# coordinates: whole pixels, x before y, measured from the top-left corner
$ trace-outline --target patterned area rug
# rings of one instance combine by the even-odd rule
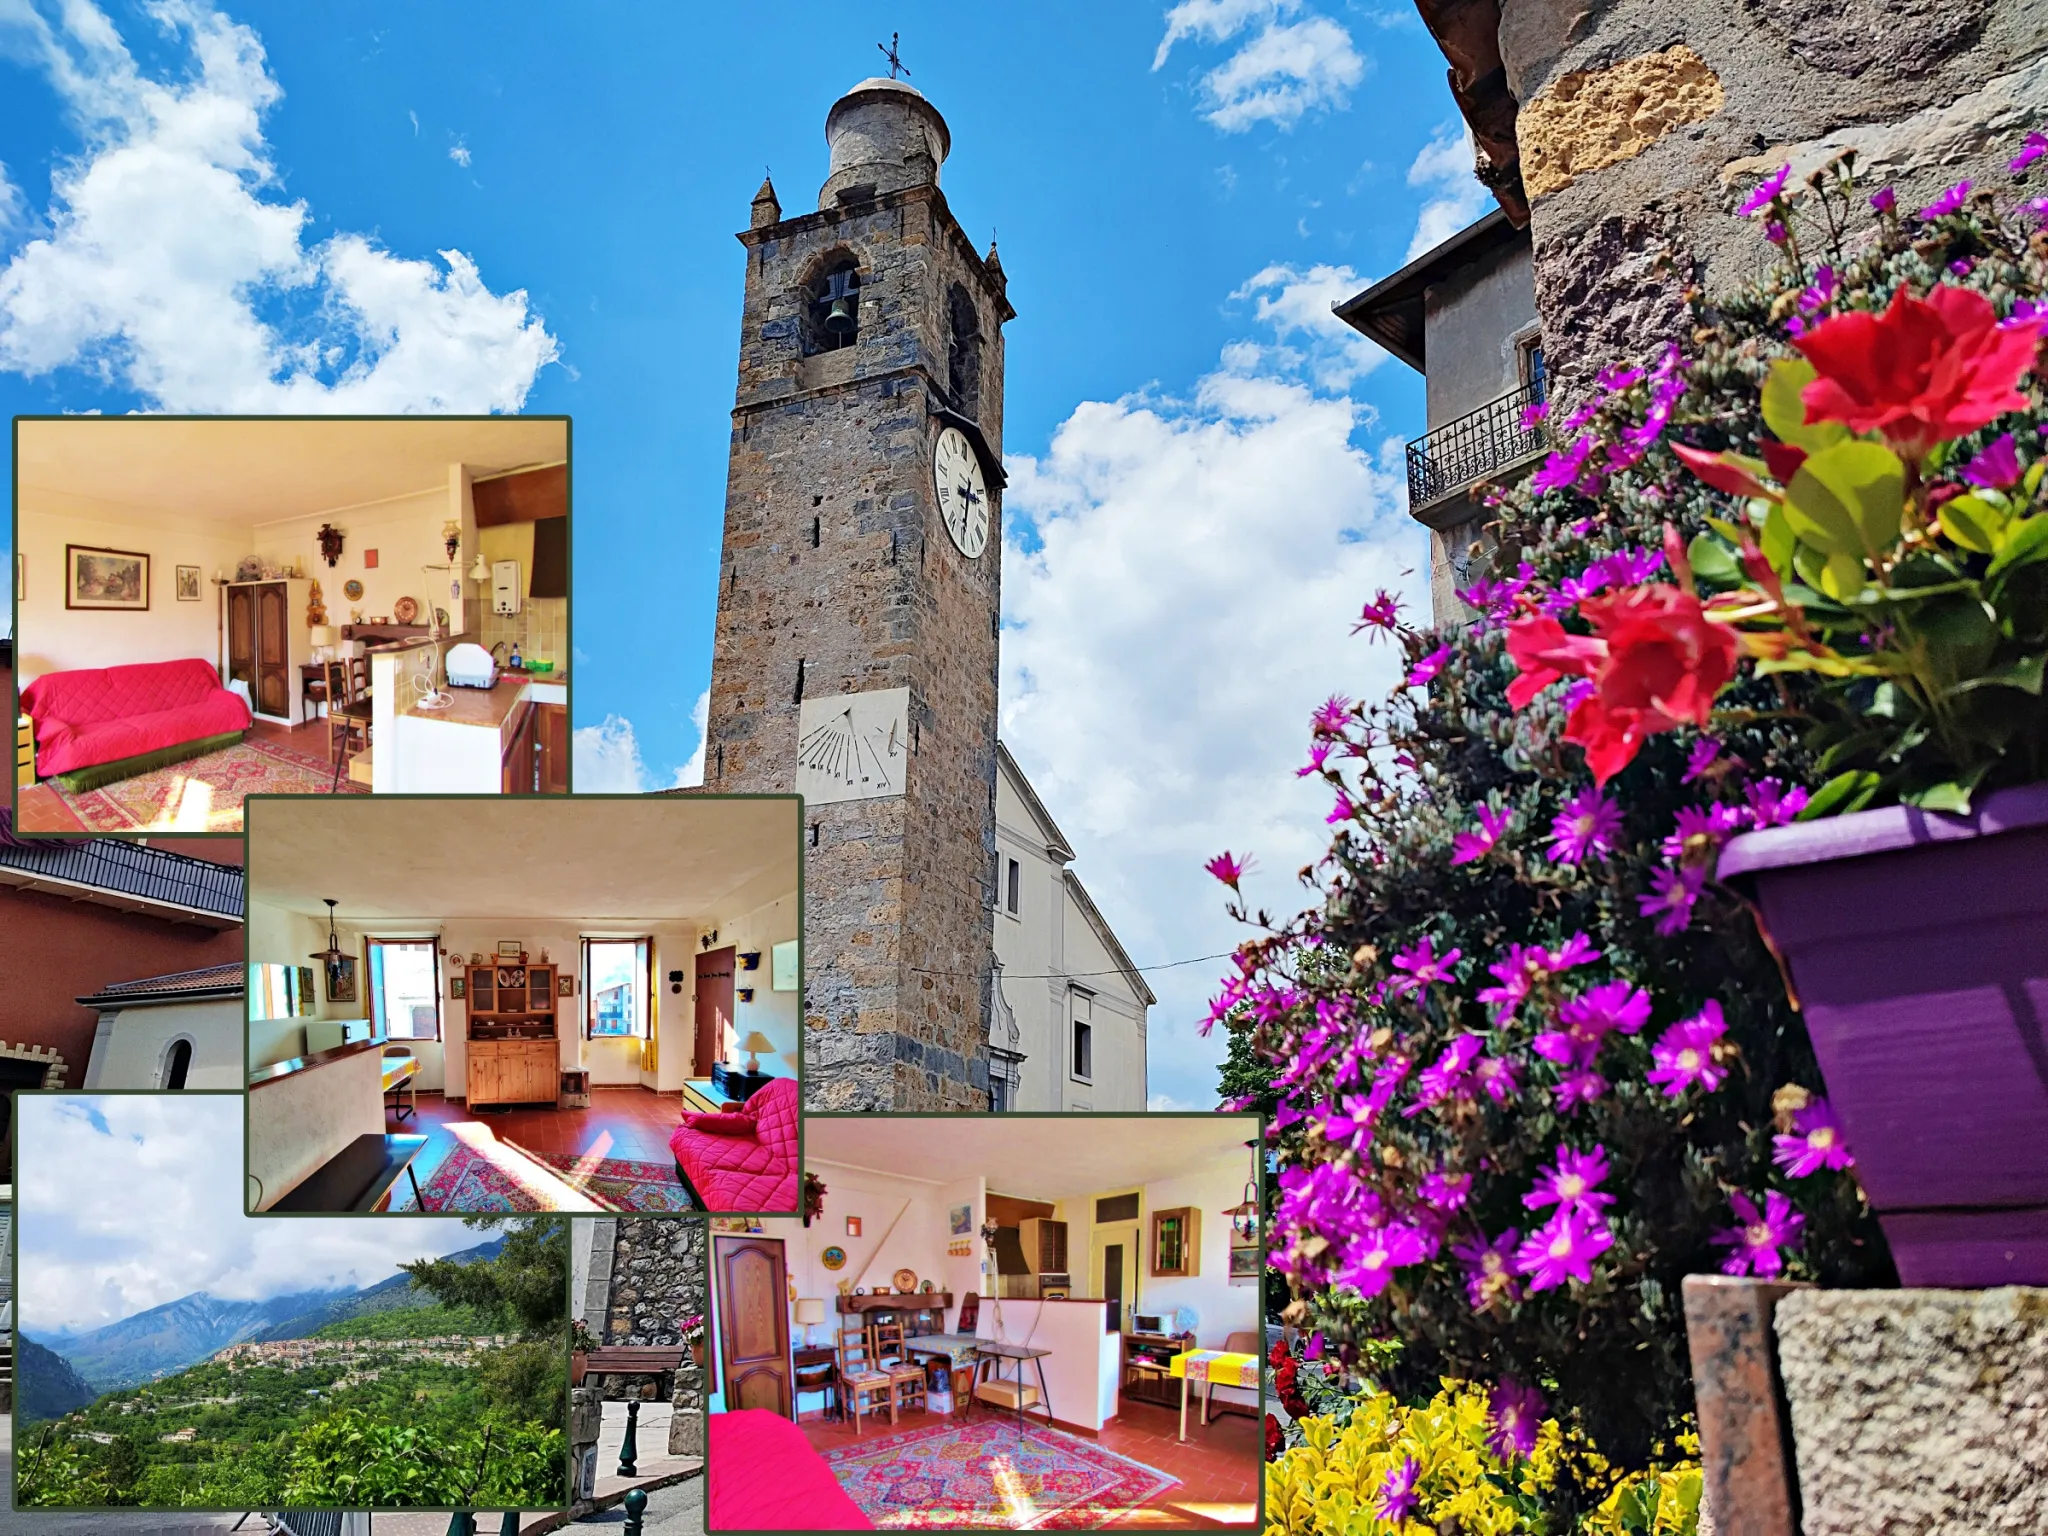
[[[879,1529],[1091,1529],[1109,1516],[1142,1505],[1179,1480],[1109,1451],[1083,1438],[1034,1425],[1020,1431],[1014,1419],[977,1418],[962,1425],[941,1424],[831,1450],[823,1456],[846,1491]]]
[[[326,794],[332,779],[332,761],[271,740],[251,737],[236,745],[77,794],[49,785],[91,832],[152,830],[241,832],[245,796],[259,793]],[[346,795],[368,793],[367,787],[350,781],[345,772],[339,790]]]
[[[531,1153],[516,1144],[496,1138],[486,1126],[464,1122],[447,1127],[457,1143],[421,1188],[427,1211],[464,1214],[552,1210],[677,1212],[696,1209],[683,1185],[662,1165],[618,1159],[575,1159]],[[416,1210],[408,1183],[401,1181],[390,1209]]]

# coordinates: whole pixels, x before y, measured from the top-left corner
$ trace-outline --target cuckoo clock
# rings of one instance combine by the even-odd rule
[[[322,556],[330,568],[334,567],[343,551],[344,533],[328,524],[323,523],[317,534],[317,542]]]

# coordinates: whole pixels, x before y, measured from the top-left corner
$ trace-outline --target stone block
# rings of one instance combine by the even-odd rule
[[[1674,129],[1709,118],[1721,110],[1727,97],[1719,78],[1692,49],[1681,44],[1600,68],[1566,73],[1521,109],[1517,124],[1524,187],[1532,200],[1561,190],[1579,177],[1635,157]]]
[[[1805,1536],[2039,1536],[2048,1530],[2048,1289],[2009,1287],[1990,1290],[1803,1291],[1780,1302],[1775,1316],[1778,1362],[1796,1441]]]
[[[1799,1286],[1725,1276],[1693,1275],[1684,1278],[1683,1296],[1700,1434],[1705,1503],[1711,1506],[1717,1536],[1800,1536],[1799,1495],[1787,1424],[1774,1367],[1771,1322],[1774,1309]]]

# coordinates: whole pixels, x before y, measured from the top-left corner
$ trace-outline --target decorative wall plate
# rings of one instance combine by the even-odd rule
[[[927,1278],[921,1283],[920,1292],[924,1294],[929,1294],[934,1293],[936,1289],[935,1282]]]
[[[364,589],[362,582],[354,579],[350,579],[344,582],[343,591],[346,599],[352,601],[359,600],[363,597]]]
[[[892,1278],[893,1285],[899,1293],[912,1294],[916,1291],[918,1278],[913,1270],[902,1268],[895,1272]]]
[[[419,604],[415,598],[405,595],[398,598],[393,605],[393,616],[397,623],[411,625],[417,620],[419,613]]]
[[[837,1270],[843,1268],[847,1261],[847,1256],[844,1248],[834,1245],[824,1249],[821,1255],[821,1263],[829,1270]]]

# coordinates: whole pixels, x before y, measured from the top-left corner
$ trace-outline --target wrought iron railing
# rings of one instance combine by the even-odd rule
[[[1525,426],[1525,412],[1544,401],[1543,379],[1539,378],[1409,443],[1406,450],[1410,510],[1417,511],[1468,489],[1473,483],[1510,464],[1549,447],[1543,423]]]

